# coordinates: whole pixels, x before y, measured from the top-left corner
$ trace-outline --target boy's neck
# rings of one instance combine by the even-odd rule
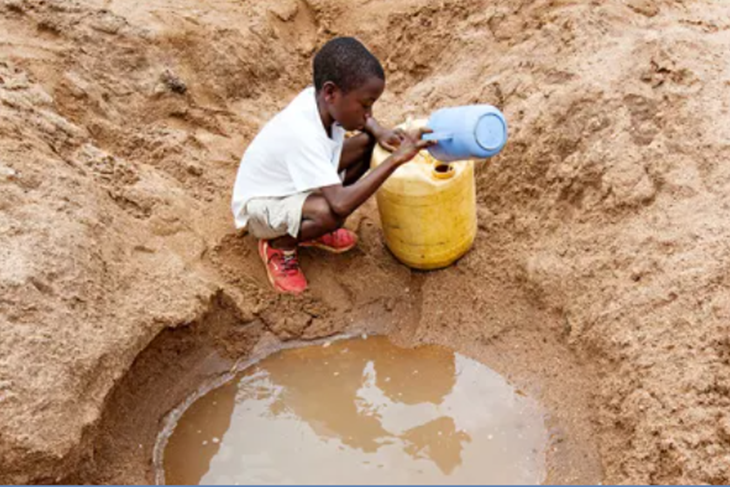
[[[327,134],[331,138],[332,136],[332,126],[335,121],[327,109],[325,100],[321,94],[317,94],[316,97],[317,106],[320,118]]]

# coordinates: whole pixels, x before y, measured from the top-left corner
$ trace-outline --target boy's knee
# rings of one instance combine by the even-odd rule
[[[344,223],[345,219],[338,216],[332,209],[327,201],[323,199],[319,209],[319,219],[322,226],[328,231],[333,231],[341,227]]]
[[[315,223],[322,231],[329,232],[333,231],[340,227],[344,223],[344,219],[338,217],[324,198],[316,198],[307,205],[308,207],[305,212],[306,216],[304,217]]]

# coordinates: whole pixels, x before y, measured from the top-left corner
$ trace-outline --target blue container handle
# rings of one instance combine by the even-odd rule
[[[434,141],[448,140],[453,138],[453,133],[441,132],[437,132],[435,133],[424,133],[421,140]]]

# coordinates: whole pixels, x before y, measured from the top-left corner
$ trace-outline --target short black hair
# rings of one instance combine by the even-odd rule
[[[338,37],[330,40],[318,51],[313,60],[313,69],[315,90],[319,92],[327,81],[331,81],[344,92],[348,92],[361,86],[372,76],[385,80],[384,70],[379,60],[359,41],[352,37]]]

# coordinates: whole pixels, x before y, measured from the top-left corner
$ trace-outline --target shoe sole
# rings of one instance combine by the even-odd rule
[[[267,277],[270,283],[274,290],[280,293],[285,294],[299,295],[303,293],[306,289],[298,292],[282,289],[275,281],[270,271],[267,261],[268,260],[266,256],[263,252],[263,245],[259,244],[258,247],[258,252],[266,270]]]
[[[341,254],[347,252],[351,250],[357,246],[357,242],[350,246],[342,248],[337,248],[328,246],[324,244],[318,243],[312,243],[300,244],[301,247],[310,248],[315,247],[313,248],[317,248],[336,254]]]

